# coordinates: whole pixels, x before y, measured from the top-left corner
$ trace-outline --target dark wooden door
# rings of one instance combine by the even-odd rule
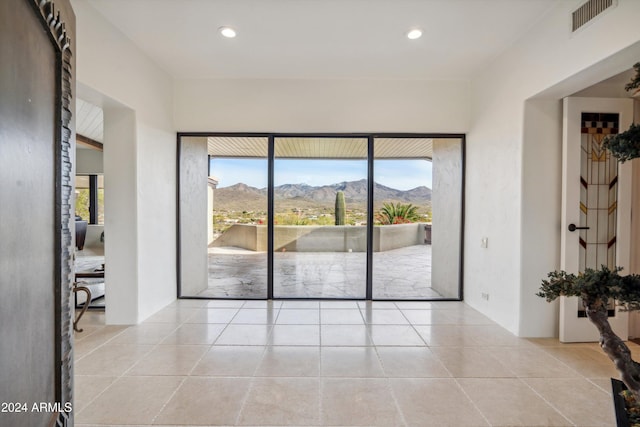
[[[62,331],[61,288],[61,266],[64,257],[61,244],[63,226],[61,212],[70,209],[62,205],[61,192],[61,93],[62,57],[59,45],[50,37],[53,30],[43,25],[43,11],[32,0],[1,0],[0,5],[0,406],[0,426],[46,426],[59,417],[55,409],[38,406],[42,404],[54,405],[61,399],[62,367],[61,347]]]

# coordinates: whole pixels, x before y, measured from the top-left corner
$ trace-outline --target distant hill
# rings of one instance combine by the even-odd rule
[[[220,209],[230,211],[267,211],[267,193],[266,189],[259,189],[247,185],[243,183],[239,183],[228,187],[220,188],[214,190],[214,209]]]
[[[347,208],[366,210],[367,192],[367,180],[344,182],[323,186],[312,186],[305,184],[284,184],[274,188],[276,211],[297,207],[303,209],[319,207],[333,209],[337,191],[344,191]],[[229,187],[219,188],[214,191],[214,205],[217,209],[241,211],[267,211],[267,188],[259,189],[242,183],[238,183]],[[408,203],[425,208],[431,205],[431,189],[425,186],[421,186],[405,191],[391,188],[375,183],[374,194],[376,210],[383,202]]]

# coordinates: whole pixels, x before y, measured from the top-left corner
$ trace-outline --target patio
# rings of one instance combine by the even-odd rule
[[[274,253],[274,296],[278,298],[365,298],[366,255],[364,252],[285,252]],[[431,245],[414,245],[381,252],[373,252],[373,294],[375,299],[419,299],[432,298],[436,299],[457,297],[453,295],[442,296],[431,288]],[[208,288],[196,295],[200,297],[231,298],[267,298],[267,253],[253,251],[234,247],[209,247],[208,258]]]

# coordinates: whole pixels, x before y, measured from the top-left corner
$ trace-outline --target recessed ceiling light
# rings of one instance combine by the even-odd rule
[[[236,32],[233,28],[225,26],[218,28],[218,30],[221,35],[227,38],[232,38],[236,37]]]
[[[411,39],[412,40],[420,38],[422,35],[422,30],[420,29],[411,29],[407,34],[407,38]]]

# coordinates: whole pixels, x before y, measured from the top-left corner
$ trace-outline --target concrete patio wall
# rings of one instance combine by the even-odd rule
[[[374,252],[380,252],[414,245],[425,244],[425,223],[414,223],[410,224],[399,224],[380,226],[374,227],[373,241]]]
[[[267,237],[266,226],[262,225],[234,224],[210,244],[210,247],[236,247],[256,251],[266,251],[266,235]]]
[[[432,232],[432,288],[443,296],[457,296],[460,282],[460,253],[462,216],[462,148],[459,140],[449,139],[436,139],[433,146],[432,174],[433,178],[432,189],[432,219],[435,226]]]
[[[303,252],[366,252],[366,226],[277,226],[275,230],[274,251]],[[412,224],[402,224],[374,227],[373,240],[374,253],[414,245],[425,244],[425,223],[414,223]],[[267,251],[267,226],[263,225],[234,224],[212,243],[211,247],[237,247],[255,251]]]
[[[180,174],[180,224],[181,284],[182,295],[196,295],[208,287],[207,233],[202,231],[207,229],[208,180],[207,173],[207,139],[200,137],[183,137],[181,141]]]
[[[275,232],[274,251],[309,252],[366,252],[366,227],[362,226],[277,226]]]

